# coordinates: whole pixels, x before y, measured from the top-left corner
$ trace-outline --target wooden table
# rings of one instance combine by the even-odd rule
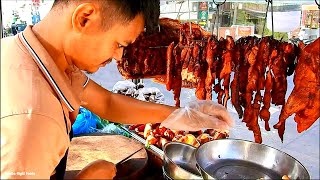
[[[78,137],[73,138],[70,146],[69,151],[67,165],[67,170],[65,178],[68,179],[75,176],[78,172],[88,164],[96,160],[101,159],[111,162],[115,164],[119,162],[127,157],[142,147],[144,147],[142,144],[132,139],[119,135],[97,134],[89,134],[91,135]],[[147,174],[147,170],[148,158],[147,151],[143,148],[123,163],[117,166],[117,175],[116,179],[140,179]]]

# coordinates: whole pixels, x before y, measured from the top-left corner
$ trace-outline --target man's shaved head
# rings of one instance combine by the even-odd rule
[[[160,0],[55,0],[52,10],[43,20],[41,24],[47,23],[51,25],[59,31],[63,38],[58,46],[62,46],[62,50],[69,64],[73,64],[80,69],[89,72],[95,72],[101,67],[105,66],[112,59],[117,61],[121,61],[124,48],[135,41],[144,30],[148,33],[152,33],[153,30],[158,30],[158,26],[160,11]],[[40,27],[36,25],[34,27]]]
[[[102,26],[107,29],[111,27],[116,22],[126,23],[129,22],[135,18],[137,14],[142,13],[145,20],[145,26],[148,31],[153,31],[156,27],[158,25],[158,21],[160,13],[160,0],[55,0],[53,5],[53,9],[59,9],[72,4],[90,3],[97,3],[101,9],[102,14]]]

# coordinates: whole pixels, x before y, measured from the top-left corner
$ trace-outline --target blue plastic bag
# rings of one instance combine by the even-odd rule
[[[125,131],[119,127],[117,125],[101,118],[90,111],[84,108],[80,107],[79,113],[74,124],[72,126],[74,135],[88,134],[93,133],[106,133],[123,135],[130,138],[130,134]]]
[[[97,123],[100,122],[100,118],[96,115],[88,110],[84,108],[80,107],[79,113],[74,124],[72,126],[74,134],[75,135],[92,133],[96,132],[97,128]]]

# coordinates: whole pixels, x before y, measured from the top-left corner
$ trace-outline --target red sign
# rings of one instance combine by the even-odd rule
[[[32,0],[33,7],[34,6],[40,6],[40,0]]]
[[[238,26],[238,31],[237,33],[238,37],[249,36],[253,35],[254,30],[253,27],[254,26]]]
[[[222,38],[226,38],[228,36],[232,36],[235,40],[236,32],[236,28],[234,27],[219,27],[219,38],[224,37]]]
[[[208,9],[208,3],[206,2],[199,2],[199,10],[203,11],[207,11]]]
[[[304,10],[306,11],[302,11],[302,16],[301,25],[306,27],[308,28],[312,28],[317,29],[319,26],[320,19],[319,14],[319,10]]]

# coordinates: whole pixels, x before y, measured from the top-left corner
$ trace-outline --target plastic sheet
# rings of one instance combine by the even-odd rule
[[[152,102],[161,104],[164,103],[164,96],[158,88],[152,87],[145,87],[143,83],[138,83],[136,86],[133,82],[129,81],[118,81],[113,87],[113,88],[112,92],[128,96],[132,97],[139,100],[144,101]]]
[[[133,97],[136,91],[136,86],[133,82],[126,80],[128,81],[118,81],[113,87],[113,88],[112,92],[128,96]]]
[[[161,93],[159,89],[154,87],[149,87],[151,88],[141,88],[137,90],[135,94],[135,98],[141,100],[151,102],[157,103],[161,104],[164,103],[164,97],[163,93]]]
[[[130,137],[130,134],[129,133],[122,129],[118,126],[113,123],[111,123],[107,125],[102,129],[97,130],[98,133],[102,133],[115,134],[122,135],[128,137]]]
[[[176,110],[165,119],[161,124],[161,125],[171,129],[187,131],[196,131],[204,129],[228,130],[235,124],[225,107],[219,104],[212,101],[206,100],[197,100],[189,103],[184,107]]]

